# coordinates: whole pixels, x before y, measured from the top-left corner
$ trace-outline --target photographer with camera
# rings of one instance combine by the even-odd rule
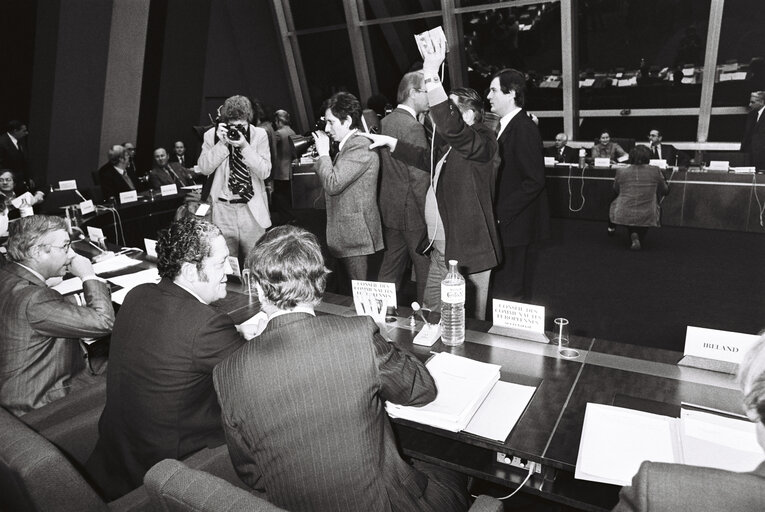
[[[265,131],[252,125],[253,111],[250,100],[242,95],[228,97],[220,109],[218,123],[205,133],[198,165],[199,172],[208,176],[208,190],[203,191],[203,201],[209,196],[212,207],[212,222],[219,227],[226,241],[231,255],[237,255],[242,262],[249,251],[271,225],[266,189],[264,182],[270,175],[271,159],[268,138]]]

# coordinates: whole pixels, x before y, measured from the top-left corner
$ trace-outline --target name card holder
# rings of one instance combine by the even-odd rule
[[[122,192],[119,194],[119,198],[120,204],[124,204],[132,202],[136,202],[138,199],[137,192],[135,189],[130,191]]]
[[[397,307],[397,303],[396,292],[394,283],[357,280],[352,280],[352,291],[356,313],[362,317],[365,313],[363,302],[364,303],[370,299],[376,300],[382,307],[382,312],[385,313],[387,307]]]
[[[493,318],[494,322],[488,333],[543,343],[550,343],[544,332],[545,307],[516,302],[493,299]]]
[[[176,195],[178,193],[177,186],[176,184],[168,184],[170,185],[165,185],[161,186],[160,191],[162,196]]]
[[[611,166],[610,159],[608,158],[595,158],[594,161],[594,166],[597,167],[603,167],[608,168]]]
[[[544,165],[547,167],[553,167],[557,164],[556,163],[555,157],[545,156],[544,159]]]
[[[692,367],[734,375],[745,354],[758,338],[759,336],[727,331],[687,326],[684,356],[677,364],[681,366]]]
[[[82,215],[94,212],[95,208],[94,204],[92,200],[89,200],[79,203],[79,208]]]
[[[59,181],[58,183],[60,192],[61,191],[70,190],[76,190],[77,188],[77,184],[76,180],[67,180],[63,181]]]
[[[666,169],[667,167],[667,163],[665,159],[650,159],[649,161],[649,165],[656,166],[660,168],[661,169]]]

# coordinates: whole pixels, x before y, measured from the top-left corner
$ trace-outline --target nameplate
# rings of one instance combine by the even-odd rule
[[[132,202],[136,202],[138,198],[136,190],[130,190],[132,191],[122,192],[119,194],[119,198],[120,204],[123,204]]]
[[[59,190],[63,191],[66,190],[75,190],[77,189],[77,185],[76,180],[63,180],[65,181],[60,181],[58,182],[59,188]]]
[[[544,165],[549,167],[553,167],[557,164],[556,163],[555,157],[544,156]]]
[[[20,209],[27,207],[33,203],[34,199],[30,192],[24,192],[23,194],[11,200],[11,203],[15,208]]]
[[[102,229],[90,226],[88,226],[87,229],[88,234],[88,238],[92,241],[97,243],[101,240],[105,238],[104,234]]]
[[[177,185],[175,184],[168,184],[170,185],[165,185],[161,186],[160,191],[162,196],[176,195],[178,192]]]
[[[157,240],[148,239],[144,238],[144,243],[147,256],[154,257],[152,258],[157,258],[157,254],[156,250]]]
[[[397,303],[395,283],[356,280],[352,280],[352,291],[355,308],[357,315],[365,315],[364,304],[370,299],[374,299],[381,306],[384,313],[387,307],[397,307]]]
[[[726,171],[727,173],[729,166],[729,161],[716,161],[712,160],[714,161],[710,161],[708,166],[707,167],[708,170],[715,170]]]
[[[688,326],[686,334],[684,357],[679,364],[685,366],[690,366],[728,373],[735,373],[736,366],[741,363],[745,354],[758,338],[759,336],[728,331]]]
[[[228,258],[228,262],[230,266],[232,271],[231,274],[238,277],[241,277],[241,272],[238,259],[236,256],[229,256]]]
[[[202,217],[206,215],[210,208],[210,205],[205,203],[201,203],[203,204],[199,204],[195,212],[195,215],[198,216]]]
[[[93,201],[91,200],[87,200],[80,203],[79,204],[80,213],[82,214],[86,214],[91,213],[95,211],[95,207]]]
[[[649,161],[649,165],[656,166],[662,169],[666,169],[667,165],[667,163],[665,159],[650,159]]]
[[[516,302],[493,299],[493,324],[489,333],[546,343],[550,342],[544,333],[545,307]]]
[[[611,163],[609,158],[595,158],[594,161],[594,166],[597,167],[610,167]]]

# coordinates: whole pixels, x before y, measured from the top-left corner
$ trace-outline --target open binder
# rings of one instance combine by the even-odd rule
[[[762,449],[757,442],[754,423],[733,416],[728,413],[717,414],[683,407],[680,418],[676,418],[629,409],[588,402],[586,410],[576,467],[575,478],[617,485],[629,485],[643,461],[674,463],[715,468],[741,472],[753,470],[765,457]]]
[[[536,388],[532,386],[525,386],[499,381],[501,366],[477,361],[443,352],[432,357],[426,365],[436,383],[438,390],[437,398],[432,402],[422,407],[404,406],[387,402],[385,407],[390,417],[408,420],[454,432],[464,431],[483,437],[499,441],[505,440],[527,406]]]

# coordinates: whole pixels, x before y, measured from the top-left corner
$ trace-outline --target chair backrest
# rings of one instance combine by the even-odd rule
[[[165,512],[184,511],[209,512],[275,512],[284,510],[222,479],[208,473],[190,468],[180,461],[166,458],[154,465],[144,477],[144,483],[149,495],[150,501],[154,508]]]
[[[635,146],[635,138],[612,138],[611,140],[623,148],[625,152],[629,153]]]
[[[106,503],[101,499],[69,461],[53,444],[3,408],[0,408],[0,492],[0,510],[28,511],[26,510],[74,512],[84,510],[95,511],[108,510]]]

